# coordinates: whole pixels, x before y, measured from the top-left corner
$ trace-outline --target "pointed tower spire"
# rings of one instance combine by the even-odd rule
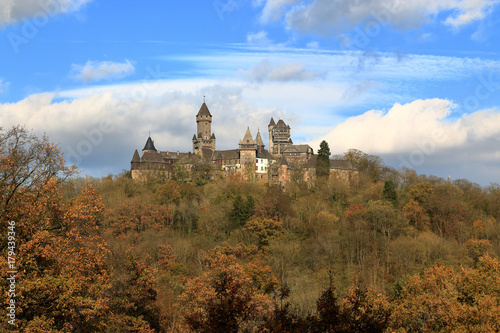
[[[149,136],[145,145],[143,149],[143,153],[145,151],[157,151],[154,145],[153,141],[150,136]]]
[[[131,163],[138,162],[140,162],[140,157],[136,148],[135,151],[133,155],[133,157],[131,161]]]
[[[247,130],[243,139],[243,144],[253,144],[255,143],[252,137],[249,127],[247,127]]]
[[[260,131],[258,131],[258,132],[255,139],[255,143],[259,146],[264,146],[264,144],[260,134]]]

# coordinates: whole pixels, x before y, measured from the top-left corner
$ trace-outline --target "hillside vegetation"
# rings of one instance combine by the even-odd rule
[[[431,176],[418,175],[411,169],[395,170],[384,165],[380,158],[352,150],[343,155],[360,170],[359,176],[350,181],[324,176],[311,185],[294,176],[286,187],[246,181],[239,175],[193,183],[151,177],[143,181],[133,181],[128,172],[99,179],[75,177],[75,170],[64,166],[61,154],[47,139],[34,136],[18,127],[1,133],[0,183],[2,195],[1,243],[3,280],[7,279],[7,232],[10,220],[16,222],[16,327],[2,321],[2,328],[20,332],[395,332],[493,332],[500,331],[500,185],[483,187],[465,180],[450,181]],[[0,287],[6,301],[0,311],[1,318],[7,318],[8,285],[4,282]]]

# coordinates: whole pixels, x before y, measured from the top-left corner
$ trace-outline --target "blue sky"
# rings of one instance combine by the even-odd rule
[[[129,168],[134,148],[142,149],[149,132],[160,150],[189,151],[196,124],[194,118],[205,96],[214,119],[212,128],[217,137],[217,149],[234,149],[248,126],[254,135],[259,129],[266,142],[269,117],[282,118],[291,126],[294,143],[310,143],[315,149],[321,140],[327,139],[334,154],[341,154],[351,148],[382,156],[388,164],[396,168],[404,166],[441,177],[466,178],[484,185],[500,182],[500,0],[366,0],[362,1],[332,0],[235,0],[181,1],[19,0],[0,0],[0,120],[3,128],[20,123],[60,144],[68,161],[77,163],[84,174],[102,176]]]

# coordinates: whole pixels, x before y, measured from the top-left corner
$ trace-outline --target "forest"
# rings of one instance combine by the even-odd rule
[[[183,177],[164,178],[152,176],[140,181],[133,180],[128,171],[102,178],[79,177],[77,166],[67,166],[58,146],[20,126],[0,130],[0,179],[2,214],[0,221],[3,305],[0,309],[2,331],[25,332],[500,332],[500,185],[481,186],[465,179],[453,180],[418,174],[412,169],[392,169],[376,156],[352,149],[340,157],[352,161],[360,175],[350,180],[322,175],[313,183],[302,181],[300,168],[286,187],[244,179],[240,174],[223,177],[211,177],[204,168],[193,168],[193,182]],[[15,267],[15,286],[8,282]]]

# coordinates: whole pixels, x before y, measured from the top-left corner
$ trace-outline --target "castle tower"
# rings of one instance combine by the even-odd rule
[[[141,160],[138,152],[136,148],[135,151],[133,155],[133,157],[131,161],[131,172],[134,173],[134,171],[137,172],[136,170],[139,170],[140,168]]]
[[[270,149],[270,153],[276,156],[280,156],[287,145],[291,144],[290,133],[290,126],[286,125],[286,124],[281,118],[276,125],[271,117],[271,121],[268,127],[269,131]]]
[[[145,145],[142,151],[142,155],[143,154],[147,151],[157,151],[154,145],[154,143],[150,136],[149,136]]]
[[[268,126],[269,140],[269,150],[272,155],[273,151],[273,146],[274,148],[273,141],[273,130],[276,125],[274,120],[272,117]]]
[[[253,139],[248,127],[246,133],[243,139],[239,141],[240,161],[241,166],[243,173],[243,175],[247,176],[254,175],[255,173],[256,162],[257,144]]]
[[[196,117],[197,127],[197,133],[193,137],[193,152],[199,155],[203,155],[203,151],[210,151],[213,153],[215,150],[215,144],[216,140],[215,136],[211,131],[212,116],[205,102],[204,102],[201,107]]]
[[[257,146],[257,153],[261,153],[263,150],[265,145],[264,144],[260,134],[260,131],[258,131],[257,135],[254,141]]]

